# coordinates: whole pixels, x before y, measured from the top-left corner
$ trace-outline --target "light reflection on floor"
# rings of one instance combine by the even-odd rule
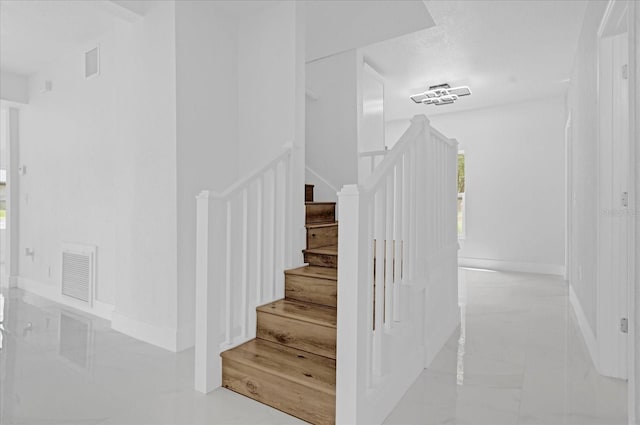
[[[561,278],[553,276],[488,271],[479,269],[460,269],[460,284],[461,326],[432,363],[421,375],[387,419],[384,424],[470,424],[505,425],[522,424],[605,425],[626,424],[626,382],[603,377],[597,373],[590,359],[569,303],[567,285]]]
[[[224,389],[205,395],[193,391],[193,350],[175,354],[136,340],[112,330],[107,321],[60,305],[17,289],[3,290],[2,294],[6,299],[3,317],[5,329],[3,346],[0,352],[0,424],[65,424],[121,425],[138,424],[298,424],[304,423],[276,410]]]
[[[558,277],[474,270],[460,270],[461,327],[450,339],[428,369],[424,371],[387,420],[387,424],[480,424],[502,425],[549,424],[610,425],[626,423],[626,384],[620,381],[601,377],[593,368],[569,305],[566,284]],[[299,420],[222,388],[204,396],[193,391],[193,350],[174,354],[113,331],[108,322],[15,289],[2,291],[0,315],[4,328],[0,353],[0,423],[121,425],[136,424],[302,424]]]

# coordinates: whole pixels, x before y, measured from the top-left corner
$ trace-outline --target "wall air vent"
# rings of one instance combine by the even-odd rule
[[[63,295],[70,297],[88,304],[92,307],[95,282],[95,270],[96,248],[93,246],[89,246],[70,244],[64,244],[62,252],[62,280],[61,291]]]
[[[96,47],[86,52],[84,56],[85,68],[85,78],[90,78],[99,75],[100,69],[100,55],[99,46]]]

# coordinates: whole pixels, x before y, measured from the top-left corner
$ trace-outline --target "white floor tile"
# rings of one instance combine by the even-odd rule
[[[548,425],[610,425],[626,423],[626,382],[604,377],[596,372],[588,354],[569,304],[567,286],[560,278],[552,276],[461,270],[463,289],[464,341],[460,340],[460,329],[454,334],[432,364],[420,377],[387,419],[385,424],[481,424],[502,425],[525,424]]]
[[[387,419],[386,424],[483,424],[492,425],[539,424],[611,425],[626,423],[626,382],[600,376],[592,365],[569,304],[566,284],[558,277],[461,270],[466,287],[461,288],[465,318],[464,338],[460,339],[460,329],[451,337],[429,368],[423,372]],[[79,424],[102,425],[155,424],[303,424],[300,420],[222,388],[205,396],[193,391],[193,350],[174,354],[113,331],[106,321],[78,312],[16,289],[3,292],[7,300],[5,323],[6,333],[0,353],[0,424]]]

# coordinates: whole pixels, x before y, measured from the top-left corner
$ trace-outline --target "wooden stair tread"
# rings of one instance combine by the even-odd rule
[[[305,202],[313,202],[314,200],[314,185],[312,184],[305,184]]]
[[[287,270],[286,269],[285,274],[294,275],[317,278],[337,281],[337,269],[335,268],[314,266],[309,265],[293,269]]]
[[[338,253],[338,249],[337,245],[333,245],[331,246],[327,246],[323,247],[313,248],[303,250],[303,252],[308,253],[326,255],[337,255]]]
[[[306,248],[304,258],[308,265],[284,271],[286,298],[256,308],[257,318],[255,339],[220,354],[222,363],[222,384],[226,388],[316,425],[335,425],[337,301],[337,257],[338,223],[336,219],[336,202],[314,202],[313,184],[305,184],[305,210]]]
[[[297,301],[292,301],[284,299],[256,308],[258,312],[273,314],[284,317],[336,329],[337,317],[337,309],[333,307]]]
[[[307,224],[304,226],[308,229],[311,229],[322,228],[338,226],[338,222],[336,221],[335,222],[319,223],[315,223]]]
[[[335,370],[336,364],[335,360],[303,351],[280,344],[260,339],[254,339],[239,346],[221,353],[222,358],[231,360],[263,371],[314,389],[330,395],[335,396]]]
[[[300,302],[305,302],[335,307],[337,306],[337,268],[329,267],[325,267],[309,265],[290,270],[285,271],[285,299]]]

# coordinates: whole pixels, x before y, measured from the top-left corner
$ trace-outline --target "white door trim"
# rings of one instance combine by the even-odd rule
[[[572,273],[572,268],[571,259],[573,254],[571,244],[572,239],[573,207],[573,186],[572,175],[573,171],[572,150],[572,110],[568,112],[565,128],[565,212],[565,263],[564,280],[571,282],[573,278]]]
[[[629,425],[640,423],[640,359],[640,326],[638,322],[640,318],[640,274],[637,267],[640,262],[640,226],[636,225],[640,212],[640,173],[636,172],[640,161],[640,66],[639,59],[640,51],[638,47],[640,43],[640,5],[634,1],[627,1],[627,9],[629,44],[629,130],[630,145],[629,149],[631,180],[629,205],[635,205],[630,222],[630,244],[629,273],[631,284],[629,288],[629,333],[628,356],[629,362],[628,409]]]
[[[628,420],[630,425],[640,424],[640,356],[640,276],[637,267],[640,262],[640,226],[636,225],[640,212],[640,173],[636,172],[640,164],[640,72],[640,51],[638,47],[640,43],[640,6],[636,1],[610,0],[598,31],[598,40],[605,32],[607,22],[616,21],[620,22],[620,18],[626,9],[627,21],[628,49],[629,101],[629,139],[628,164],[629,194],[627,255],[628,273],[628,318],[629,328],[627,349],[628,369]]]
[[[5,110],[7,126],[6,148],[7,160],[7,175],[6,198],[7,211],[6,222],[6,254],[5,259],[6,275],[2,278],[7,278],[6,283],[10,287],[16,287],[19,274],[19,206],[20,202],[19,189],[20,185],[19,160],[19,108],[10,107]]]
[[[625,86],[628,81],[622,78],[622,64],[628,64],[627,50],[629,30],[625,20],[628,15],[627,1],[610,0],[598,30],[597,60],[598,134],[598,223],[597,238],[598,254],[597,277],[597,316],[598,370],[605,375],[624,379],[628,379],[630,337],[620,331],[621,318],[628,318],[631,308],[628,295],[632,284],[630,269],[632,257],[630,204],[622,205],[622,194],[631,192],[633,176],[629,153],[632,140],[629,130],[629,100],[626,96],[628,92]]]

